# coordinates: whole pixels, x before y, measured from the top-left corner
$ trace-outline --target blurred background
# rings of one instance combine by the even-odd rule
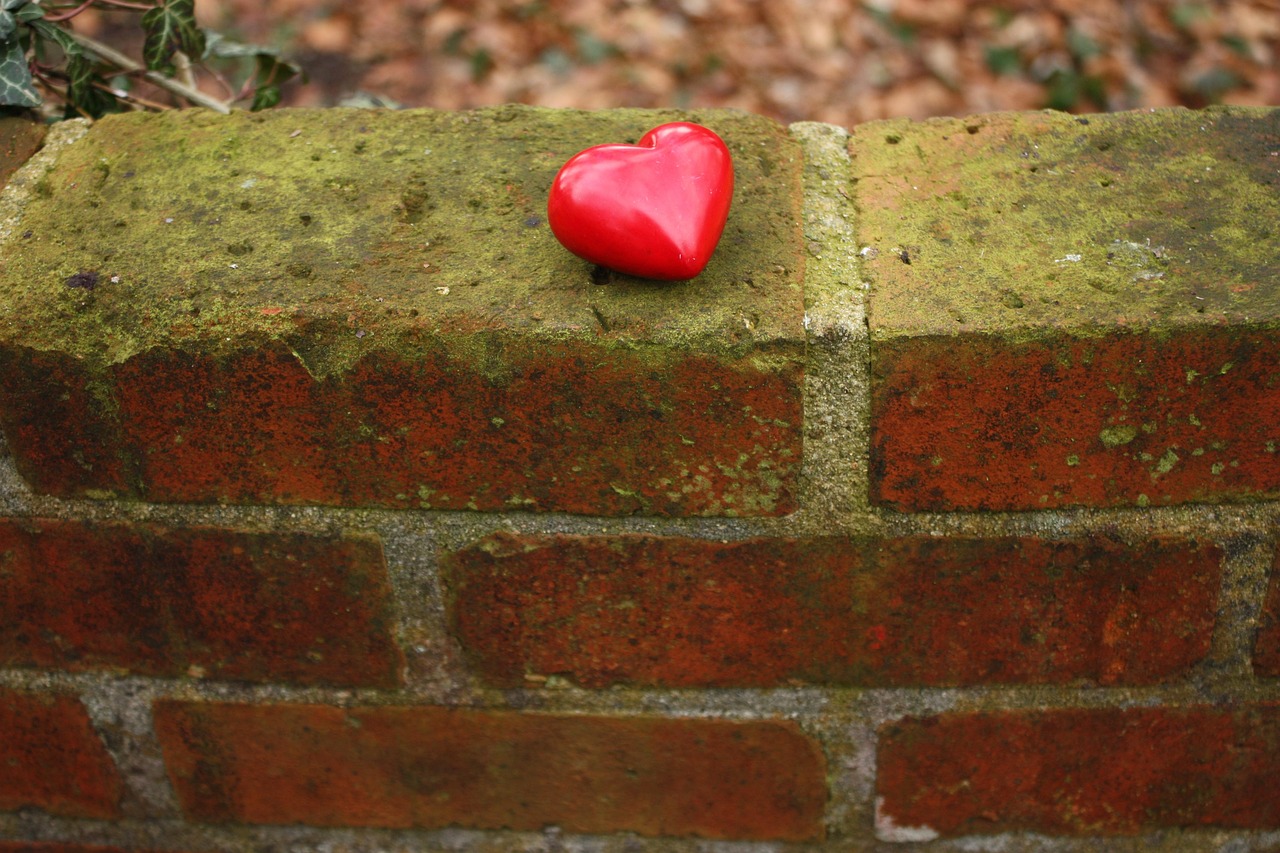
[[[246,42],[274,46],[303,67],[309,80],[285,86],[284,105],[378,104],[456,109],[511,102],[562,107],[734,107],[788,121],[817,120],[846,126],[883,117],[920,117],[1048,107],[1079,112],[1218,103],[1280,105],[1280,0],[1232,0],[1228,2],[1130,2],[1091,0],[976,2],[972,0],[665,0],[403,0],[384,3],[341,0],[197,0],[200,24]],[[110,14],[86,13],[74,25],[91,36],[135,40],[135,21],[114,22]]]

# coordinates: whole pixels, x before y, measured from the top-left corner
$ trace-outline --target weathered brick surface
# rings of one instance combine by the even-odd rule
[[[819,838],[826,796],[824,759],[819,749],[791,723],[538,714],[421,707],[338,708],[309,705],[232,705],[161,701],[155,707],[156,725],[170,775],[185,814],[196,821],[334,826],[506,828],[529,831],[553,824],[571,832],[800,840]]]
[[[45,126],[39,123],[13,116],[0,117],[0,189],[5,186],[13,172],[19,168],[39,149],[45,134]]]
[[[5,586],[0,601],[0,666],[45,667],[78,670],[108,669],[163,676],[193,675],[238,680],[391,687],[399,683],[402,658],[395,639],[390,591],[380,544],[369,538],[254,533],[210,528],[168,528],[145,524],[94,523],[37,519],[0,521],[0,574]]]
[[[69,844],[64,841],[0,841],[0,853],[165,853],[164,850],[136,847],[127,848],[119,847],[102,847],[96,844]]]
[[[558,246],[545,223],[545,195],[558,167],[582,146],[636,137],[673,114],[623,111],[592,114],[509,108],[472,113],[303,111],[221,117],[198,113],[108,117],[61,155],[24,213],[29,238],[0,248],[0,419],[19,468],[38,490],[61,495],[134,496],[157,501],[271,502],[456,509],[543,509],[599,514],[774,515],[792,510],[800,455],[804,341],[798,147],[776,123],[739,113],[710,112],[697,117],[722,134],[736,157],[736,197],[724,238],[707,271],[693,282],[662,285],[599,274]]]
[[[1280,279],[1271,224],[1280,219],[1280,180],[1273,157],[1280,110],[1233,110],[1075,117],[1058,114],[1008,114],[958,120],[866,124],[853,135],[860,241],[873,288],[868,310],[872,339],[872,499],[903,510],[1022,509],[1068,506],[1162,505],[1191,501],[1251,499],[1280,496],[1280,306],[1274,298]]]
[[[497,534],[444,559],[451,625],[476,671],[488,682],[507,687],[535,684],[546,675],[561,675],[593,688],[619,682],[669,686],[772,686],[795,681],[876,686],[994,683],[1061,683],[1084,679],[1110,684],[1154,683],[1183,674],[1207,653],[1214,622],[1222,558],[1218,548],[1164,539],[1132,547],[1115,542],[945,538],[871,539],[757,539],[730,543],[633,535],[588,537]]]
[[[81,818],[106,819],[119,817],[119,805],[123,790],[122,779],[79,701],[69,696],[0,690],[0,811],[11,811],[26,807],[34,807],[56,815]]]
[[[960,714],[904,720],[882,728],[877,771],[877,827],[883,837],[905,839],[1024,830],[1059,835],[1131,834],[1163,827],[1277,828],[1280,822],[1280,707],[1265,705],[1236,708],[1175,709],[1171,708],[1088,709]]]
[[[1253,667],[1256,675],[1273,678],[1280,677],[1280,551],[1278,551],[1272,565],[1268,589],[1261,615],[1253,653]]]

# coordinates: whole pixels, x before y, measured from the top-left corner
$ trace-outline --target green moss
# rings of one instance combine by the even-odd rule
[[[1137,437],[1138,429],[1130,424],[1104,428],[1098,437],[1106,448],[1113,448],[1129,444]]]
[[[782,128],[766,119],[736,112],[567,111],[504,107],[471,112],[336,110],[288,110],[223,117],[199,111],[110,116],[97,123],[86,138],[62,154],[25,210],[21,228],[32,236],[0,247],[5,287],[0,296],[0,342],[69,352],[98,364],[116,363],[151,347],[241,348],[257,340],[286,339],[314,374],[341,369],[372,348],[408,346],[425,334],[453,339],[501,369],[501,341],[511,334],[534,339],[586,338],[606,346],[656,346],[697,351],[791,359],[803,348],[797,148]],[[556,170],[574,153],[593,144],[634,139],[656,124],[677,119],[697,120],[722,134],[734,155],[737,181],[733,208],[719,249],[704,274],[691,282],[664,284],[619,277],[604,285],[594,282],[590,266],[559,247],[546,224],[545,199]],[[85,270],[100,274],[94,290],[67,287],[67,278]],[[601,330],[596,313],[610,317],[609,330]]]
[[[1276,261],[1280,176],[1274,153],[1280,126],[1280,109],[1220,108],[1196,112],[1181,109],[1079,117],[1052,112],[1001,114],[958,120],[872,122],[857,128],[851,140],[859,215],[859,244],[879,250],[866,255],[865,269],[873,282],[870,318],[873,335],[971,332],[1028,333],[1043,327],[1069,328],[1081,335],[1122,324],[1152,329],[1221,321],[1280,322],[1280,267]]]

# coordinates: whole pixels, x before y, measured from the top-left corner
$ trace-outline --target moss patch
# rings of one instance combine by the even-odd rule
[[[322,374],[351,365],[364,351],[425,332],[465,338],[478,329],[631,346],[649,343],[697,351],[746,354],[761,346],[803,347],[797,147],[780,127],[764,118],[726,111],[687,113],[622,110],[597,113],[506,107],[463,113],[429,111],[287,110],[222,117],[199,111],[109,116],[57,160],[24,212],[21,228],[31,236],[0,248],[6,287],[0,295],[0,343],[71,353],[99,365],[117,363],[154,346],[215,350],[312,331],[309,366]],[[737,183],[733,208],[719,249],[705,273],[690,282],[664,284],[598,274],[558,245],[546,224],[545,201],[554,174],[568,157],[591,144],[634,140],[656,124],[677,119],[697,120],[722,134],[734,155]],[[86,280],[97,275],[93,288],[67,284]]]
[[[1051,112],[1000,114],[963,119],[874,122],[858,127],[851,139],[859,214],[859,247],[873,285],[870,320],[874,336],[982,331],[1016,334],[1029,328],[1062,327],[1080,331],[1126,325],[1158,330],[1189,323],[1280,320],[1280,158],[1280,110],[1232,107],[1193,112],[1182,109],[1080,117]]]

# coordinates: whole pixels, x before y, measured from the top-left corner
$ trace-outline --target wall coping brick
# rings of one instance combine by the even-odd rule
[[[108,116],[45,168],[22,215],[23,236],[0,249],[0,358],[17,378],[3,409],[20,467],[40,488],[61,494],[129,494],[161,501],[262,501],[431,508],[534,508],[595,513],[782,514],[794,507],[804,346],[797,145],[778,124],[741,113],[585,113],[505,107],[462,114],[429,111],[288,110],[221,117],[198,111]],[[737,159],[736,201],[716,258],[695,282],[663,284],[600,275],[558,246],[545,223],[544,198],[558,166],[583,145],[636,137],[654,122],[694,118],[721,132]],[[68,395],[72,402],[55,416],[64,429],[80,428],[101,455],[78,465],[40,443],[40,400]],[[590,456],[607,445],[611,461]]]
[[[1018,339],[1041,327],[1094,337],[1111,329],[1162,330],[1189,324],[1279,324],[1273,223],[1280,220],[1276,151],[1280,109],[1231,107],[1197,112],[1184,109],[1078,116],[1059,113],[1003,113],[959,119],[874,122],[855,128],[850,138],[866,273],[873,285],[869,319],[873,341],[905,336],[988,334]]]

